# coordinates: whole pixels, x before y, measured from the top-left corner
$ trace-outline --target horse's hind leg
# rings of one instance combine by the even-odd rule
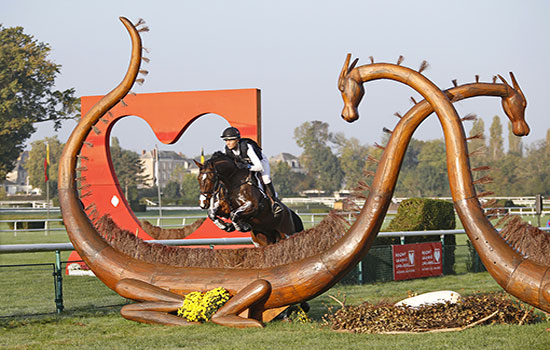
[[[234,296],[221,308],[213,315],[212,320],[216,324],[225,326],[241,328],[250,327],[265,327],[262,321],[263,303],[269,296],[271,292],[271,285],[268,281],[259,279],[253,282],[241,290]],[[249,308],[249,318],[244,318],[237,315],[242,312]]]
[[[171,314],[180,308],[183,303],[184,297],[142,281],[133,279],[124,279],[117,283],[115,289],[118,294],[126,298],[139,301],[140,302],[123,306],[120,312],[124,318],[135,321],[145,323],[172,325],[176,325],[180,326],[187,325],[192,325],[196,323],[186,321],[184,318]]]

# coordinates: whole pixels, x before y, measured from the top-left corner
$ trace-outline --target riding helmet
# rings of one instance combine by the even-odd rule
[[[240,133],[238,129],[234,127],[227,127],[223,132],[221,136],[222,139],[227,140],[239,139],[241,137]]]

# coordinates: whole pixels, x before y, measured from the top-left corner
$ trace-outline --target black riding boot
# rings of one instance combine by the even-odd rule
[[[267,184],[266,185],[266,193],[271,201],[272,203],[272,211],[274,216],[277,217],[282,213],[282,207],[280,202],[276,195],[272,182],[271,182]]]

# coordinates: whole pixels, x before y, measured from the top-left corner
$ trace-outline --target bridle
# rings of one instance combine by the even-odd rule
[[[221,186],[220,177],[218,173],[215,168],[214,166],[212,170],[206,170],[202,173],[203,175],[214,174],[214,185],[210,191],[200,191],[200,196],[205,198],[205,201],[209,201],[212,197],[219,193]]]

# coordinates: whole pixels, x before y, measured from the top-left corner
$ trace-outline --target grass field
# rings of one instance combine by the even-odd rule
[[[310,316],[315,320],[309,324],[290,323],[283,321],[273,321],[264,329],[231,329],[209,324],[181,328],[155,325],[140,324],[125,320],[118,313],[119,307],[86,310],[81,308],[58,315],[44,315],[27,318],[0,319],[0,346],[4,349],[234,349],[415,349],[550,349],[550,321],[546,320],[538,324],[518,326],[502,325],[479,326],[460,332],[428,334],[393,335],[377,335],[338,333],[322,327],[321,318],[329,306],[339,307],[328,295],[336,296],[350,305],[366,301],[377,302],[382,300],[396,301],[407,296],[408,290],[419,293],[443,289],[452,289],[464,295],[501,290],[487,273],[479,273],[397,282],[392,282],[360,286],[347,286],[339,285],[311,301]]]
[[[453,290],[464,295],[497,291],[502,290],[487,273],[462,273],[443,277],[361,285],[337,285],[324,294],[310,301],[312,324],[298,324],[281,321],[273,321],[264,329],[230,329],[210,324],[182,328],[140,324],[125,320],[119,315],[120,305],[127,302],[106,287],[94,277],[64,276],[63,283],[65,311],[59,315],[54,314],[52,265],[0,268],[0,348],[7,349],[255,349],[424,349],[550,349],[550,320],[531,325],[516,326],[504,325],[479,326],[460,332],[432,334],[397,335],[377,335],[338,333],[322,327],[321,319],[329,307],[336,308],[340,306],[327,295],[335,296],[349,305],[365,302],[396,301],[407,297],[408,292],[421,293],[438,290]],[[69,242],[66,233],[53,231],[47,236],[37,232],[0,234],[0,244]],[[44,253],[10,254],[0,255],[0,265],[52,263],[56,260],[53,251]],[[464,244],[466,235],[457,235],[457,244]],[[62,252],[62,261],[67,259],[69,252]],[[10,318],[4,315],[18,315]]]

